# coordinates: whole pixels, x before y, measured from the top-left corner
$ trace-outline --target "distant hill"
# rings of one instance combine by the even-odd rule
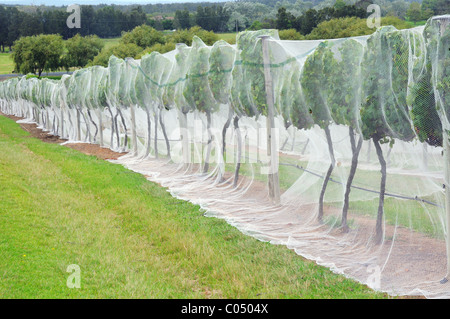
[[[231,1],[215,0],[206,1],[204,0],[148,0],[99,0],[94,4],[92,0],[49,0],[44,2],[43,0],[0,0],[0,5],[12,5],[53,6],[57,7],[66,6],[73,4],[100,6],[111,5],[113,4],[126,10],[126,7],[140,5],[148,13],[159,12],[163,13],[168,12],[173,12],[177,10],[186,8],[190,11],[195,11],[198,5],[205,6],[210,6],[219,4],[223,5],[227,2],[250,2],[263,4],[272,8],[280,4],[293,4],[297,2],[297,0],[284,0],[280,1],[274,0],[235,0]],[[311,3],[312,7],[319,6],[323,3],[334,3],[336,0],[304,0],[303,3]],[[387,1],[389,3],[397,0],[367,0],[374,3]],[[349,4],[354,4],[360,0],[344,0]],[[413,1],[421,3],[423,0],[404,0],[411,3]]]
[[[7,5],[30,5],[39,6],[43,5],[48,6],[67,6],[75,3],[81,5],[113,5],[111,4],[123,6],[134,5],[139,5],[143,6],[147,4],[164,4],[162,5],[177,3],[184,3],[188,1],[180,0],[157,0],[153,1],[143,0],[100,0],[94,4],[92,0],[51,0],[47,1],[39,0],[0,0],[0,4]],[[204,0],[190,0],[189,3],[194,3],[197,5],[205,2]],[[212,0],[206,2],[211,3],[223,2],[225,1],[216,1]]]

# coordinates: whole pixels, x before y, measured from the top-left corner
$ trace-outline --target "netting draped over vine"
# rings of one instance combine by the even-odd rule
[[[448,133],[450,129],[450,16],[432,17],[424,27],[402,30],[390,26],[379,28],[370,36],[318,41],[280,41],[276,29],[239,32],[235,46],[220,40],[211,46],[205,45],[200,38],[194,37],[192,45],[178,44],[175,50],[164,54],[153,52],[139,60],[110,58],[108,67],[89,67],[64,76],[60,81],[22,77],[0,82],[0,105],[2,113],[13,114],[71,142],[95,143],[124,154],[117,162],[166,187],[174,196],[200,204],[206,215],[224,219],[245,233],[261,240],[283,245],[335,271],[393,295],[422,294],[431,298],[450,298],[449,267],[450,153]]]

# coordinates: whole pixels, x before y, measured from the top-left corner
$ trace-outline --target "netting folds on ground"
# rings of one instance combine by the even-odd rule
[[[0,82],[0,104],[2,112],[19,116],[68,141],[95,143],[119,152],[127,152],[117,162],[165,186],[175,196],[201,205],[206,215],[222,218],[245,233],[265,241],[286,246],[299,254],[381,291],[396,295],[424,295],[430,298],[450,298],[449,265],[449,257],[450,166],[448,133],[450,129],[450,16],[432,17],[424,27],[405,30],[382,26],[370,36],[320,41],[281,41],[276,30],[239,32],[236,46],[220,41],[209,47],[195,36],[191,47],[179,43],[174,51],[164,54],[153,52],[140,60],[111,58],[108,67],[94,67],[78,70],[58,81],[22,77]]]

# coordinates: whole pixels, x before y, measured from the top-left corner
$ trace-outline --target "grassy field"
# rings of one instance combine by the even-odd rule
[[[10,53],[0,53],[0,74],[11,74],[14,69],[14,65],[10,55]]]
[[[386,298],[383,294],[375,293],[366,287],[306,260],[284,247],[261,242],[242,234],[222,220],[204,217],[198,206],[174,199],[165,189],[122,167],[56,144],[47,144],[31,137],[13,121],[0,116],[0,214],[0,298],[279,298]],[[80,265],[81,273],[81,289],[68,289],[67,284],[67,267],[72,264]]]
[[[236,33],[218,33],[219,39],[225,40],[227,42],[231,44],[235,44],[236,42]]]
[[[441,208],[414,200],[407,200],[386,196],[384,207],[385,223],[393,225],[397,224],[425,234],[434,238],[444,239],[444,229],[440,226]],[[350,197],[351,201],[349,209],[349,221],[354,216],[369,216],[375,220],[378,209],[378,196],[371,197],[365,190],[352,189]],[[386,192],[405,196],[414,197],[414,191],[420,191],[423,187],[423,178],[413,175],[409,176],[398,174],[388,174],[386,186]],[[379,191],[380,171],[357,169],[354,179],[353,185],[376,191]],[[301,175],[309,173],[292,166],[279,165],[279,179],[281,191],[285,191],[294,184]],[[342,200],[335,202],[336,198],[343,198],[343,189],[341,184],[330,182],[327,187],[325,198],[327,205],[341,209],[343,204]],[[254,163],[241,163],[239,174],[246,176],[252,176],[257,180],[267,183],[267,175],[258,174],[262,165]],[[313,201],[317,198],[322,186],[322,181],[316,183],[300,195]],[[308,167],[308,163],[290,156],[282,156],[279,163]],[[436,194],[421,197],[425,200],[436,202]],[[226,164],[226,170],[232,172],[235,168],[234,164]],[[341,181],[336,170],[332,176],[333,180]],[[404,186],[409,184],[413,192],[408,193]],[[349,167],[345,167],[343,176],[348,176]],[[250,158],[256,158],[256,154],[250,154]],[[340,221],[334,226],[339,227]],[[444,200],[441,196],[439,202]],[[399,194],[397,194],[397,190],[401,190]]]
[[[116,37],[118,38],[111,38],[105,39],[107,38],[101,39],[104,45],[104,48],[108,48],[119,43],[120,39],[120,37]]]

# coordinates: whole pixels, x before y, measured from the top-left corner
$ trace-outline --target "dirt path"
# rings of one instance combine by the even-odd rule
[[[46,143],[50,143],[59,144],[65,143],[67,144],[63,145],[79,151],[85,154],[95,156],[104,160],[113,159],[115,160],[124,155],[127,153],[121,153],[115,152],[107,148],[103,148],[96,144],[83,143],[66,143],[67,141],[44,131],[37,127],[37,125],[33,123],[18,123],[22,129],[30,133],[31,136],[39,139]],[[7,115],[0,112],[0,114],[13,120],[17,122],[23,118],[11,115]]]

